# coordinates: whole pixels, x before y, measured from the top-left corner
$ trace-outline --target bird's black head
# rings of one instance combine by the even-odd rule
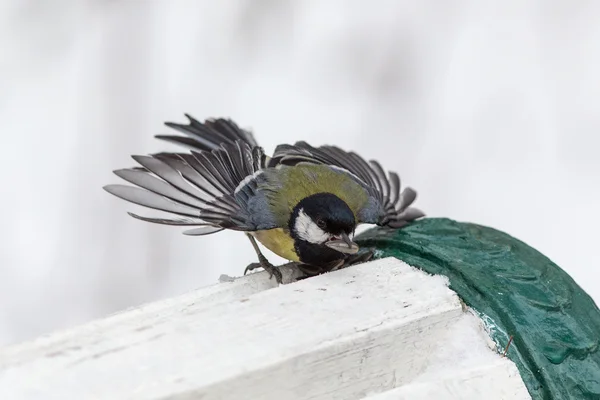
[[[294,238],[296,251],[301,262],[316,266],[336,264],[345,259],[348,254],[352,254],[358,252],[358,246],[349,239],[353,234],[356,227],[356,222],[354,214],[347,204],[338,197],[330,193],[318,193],[305,198],[298,203],[294,209],[289,221],[290,234]]]

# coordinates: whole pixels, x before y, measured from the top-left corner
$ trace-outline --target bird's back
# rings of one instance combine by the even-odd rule
[[[258,179],[258,191],[263,198],[266,205],[279,227],[286,228],[293,210],[299,202],[305,198],[318,193],[330,193],[338,197],[347,204],[354,213],[357,221],[360,219],[357,213],[369,207],[370,197],[364,187],[345,171],[324,165],[314,164],[299,164],[295,166],[280,165],[276,168],[264,169]]]

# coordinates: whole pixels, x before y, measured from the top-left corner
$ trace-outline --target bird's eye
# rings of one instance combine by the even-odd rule
[[[316,223],[319,228],[324,229],[326,226],[325,221],[322,219],[317,219]]]

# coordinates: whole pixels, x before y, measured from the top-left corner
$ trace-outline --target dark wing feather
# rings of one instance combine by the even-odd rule
[[[152,218],[129,213],[137,219],[160,224],[190,226],[200,227],[183,232],[189,235],[206,235],[225,229],[248,231],[256,230],[256,217],[251,215],[247,207],[248,200],[257,193],[253,174],[259,170],[264,156],[261,148],[253,147],[244,140],[238,140],[231,143],[222,143],[220,147],[209,151],[194,151],[190,154],[168,153],[161,153],[148,156],[132,156],[142,167],[116,170],[114,174],[137,186],[113,185],[105,186],[105,190],[114,195],[128,201],[145,207],[167,212],[184,218]],[[226,121],[218,123],[223,135],[232,138],[238,135]],[[198,128],[197,121],[193,120],[191,126]],[[245,186],[240,190],[236,193],[237,186]]]
[[[408,187],[401,192],[401,180],[395,172],[388,172],[387,176],[380,164],[375,159],[368,162],[354,152],[347,152],[335,146],[323,146],[316,148],[302,141],[292,145],[279,145],[269,163],[270,168],[280,164],[292,166],[302,163],[310,163],[323,164],[342,169],[357,180],[361,184],[366,187],[370,194],[378,202],[378,209],[360,214],[362,218],[361,223],[370,223],[397,228],[401,227],[413,220],[424,216],[423,212],[410,206],[416,198],[416,193],[412,188]]]
[[[123,185],[108,185],[103,188],[110,193],[124,200],[156,210],[163,211],[182,216],[191,217],[195,217],[197,213],[196,209],[181,203],[172,201],[165,196],[160,195],[154,192],[135,187]]]
[[[187,124],[182,124],[170,122],[165,122],[165,125],[184,134],[186,136],[166,135],[157,135],[156,138],[180,145],[184,146],[189,149],[197,151],[210,151],[219,149],[222,144],[233,144],[238,141],[245,142],[250,148],[259,147],[252,133],[246,130],[239,128],[235,122],[229,119],[220,118],[212,119],[208,119],[203,122],[198,121],[188,114],[184,114],[190,122]]]
[[[188,218],[174,218],[170,219],[160,218],[153,218],[140,216],[132,212],[128,212],[129,215],[137,219],[149,222],[167,225],[184,226],[204,226],[208,224],[194,219]]]

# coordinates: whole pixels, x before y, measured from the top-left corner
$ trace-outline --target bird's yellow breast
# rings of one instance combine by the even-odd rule
[[[295,251],[293,238],[290,236],[288,231],[281,228],[274,228],[274,229],[251,232],[252,235],[267,248],[279,256],[291,261],[299,261],[299,258]]]

